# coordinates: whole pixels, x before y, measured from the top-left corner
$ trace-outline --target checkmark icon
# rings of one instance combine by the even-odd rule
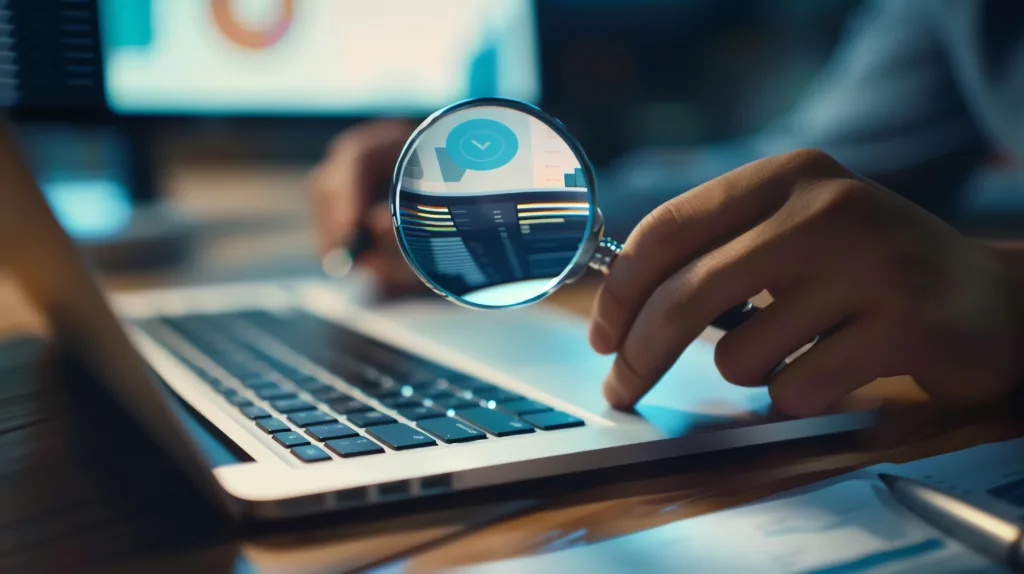
[[[519,143],[515,132],[509,127],[496,120],[488,118],[475,118],[461,122],[449,131],[445,139],[445,147],[453,162],[462,168],[474,171],[488,171],[507,165],[519,152]]]

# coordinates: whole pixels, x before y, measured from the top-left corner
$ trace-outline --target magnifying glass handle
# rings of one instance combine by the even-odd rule
[[[606,236],[601,238],[589,262],[589,266],[605,275],[609,273],[612,264],[624,248],[623,244],[609,237]]]
[[[611,267],[623,249],[623,244],[609,237],[602,237],[589,262],[590,267],[606,275],[610,272]],[[727,310],[712,321],[711,325],[720,329],[728,331],[737,327],[754,315],[759,309],[750,302],[746,301]]]

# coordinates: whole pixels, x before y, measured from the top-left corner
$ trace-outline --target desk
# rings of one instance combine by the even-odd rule
[[[326,564],[322,572],[357,569],[404,551],[409,571],[435,571],[456,565],[556,549],[615,536],[738,504],[863,466],[885,461],[902,461],[1024,435],[1024,422],[1006,406],[951,412],[931,406],[910,379],[879,380],[859,394],[885,402],[878,427],[850,434],[698,456],[550,481],[524,489],[509,489],[446,500],[439,505],[327,517],[274,528],[238,528],[227,523],[201,499],[121,412],[93,392],[94,388],[61,368],[59,357],[44,350],[43,359],[32,366],[0,367],[0,572],[65,571],[185,572],[230,572],[242,559],[266,572],[292,572],[302,564]],[[0,332],[42,331],[46,326],[27,307],[7,279],[0,278]],[[585,282],[560,291],[547,303],[587,314],[596,284]],[[131,288],[166,282],[173,274],[115,278],[114,286]],[[210,246],[205,255],[232,257],[237,248]],[[476,526],[467,534],[462,527],[469,522]]]

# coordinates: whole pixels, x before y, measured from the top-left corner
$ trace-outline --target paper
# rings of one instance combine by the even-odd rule
[[[457,571],[469,574],[494,574],[532,572],[585,572],[593,574],[629,571],[746,572],[843,574],[851,572],[1008,572],[1005,568],[977,554],[900,507],[877,478],[878,471],[916,478],[939,486],[989,510],[1012,519],[1024,512],[1024,439],[988,445],[900,465],[886,463],[742,507],[690,519],[591,545],[549,554],[478,565]]]
[[[916,479],[934,486],[988,511],[1015,522],[1024,522],[1024,438],[988,444],[935,457],[898,465],[879,465],[870,469],[878,472],[887,472]]]

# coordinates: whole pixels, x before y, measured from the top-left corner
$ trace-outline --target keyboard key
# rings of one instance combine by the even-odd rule
[[[295,447],[310,444],[307,438],[294,431],[287,431],[285,432],[280,432],[273,435],[275,441],[287,448]]]
[[[277,383],[272,381],[263,381],[258,386],[254,387],[250,387],[258,396],[262,393],[272,393],[276,391],[286,391],[286,389]]]
[[[348,426],[338,422],[314,425],[306,428],[305,433],[317,440],[322,441],[357,436],[358,433]]]
[[[395,450],[405,450],[424,447],[433,446],[437,444],[429,435],[424,432],[402,424],[389,424],[387,425],[375,426],[367,430],[367,433],[381,441],[387,446]]]
[[[526,423],[503,412],[486,408],[477,407],[473,408],[456,410],[456,416],[475,426],[480,428],[495,436],[501,437],[522,434],[531,433],[536,430]]]
[[[399,408],[398,413],[405,418],[415,421],[446,416],[444,412],[432,407],[422,406],[408,408],[400,409]]]
[[[265,389],[271,389],[282,388],[276,381],[264,378],[260,378],[250,381],[241,381],[243,385],[255,391]]]
[[[491,384],[465,375],[454,374],[448,376],[443,379],[454,386],[464,390],[475,390],[487,388],[498,388]]]
[[[347,420],[351,423],[361,428],[365,428],[385,424],[396,423],[395,419],[383,413],[376,411],[367,411],[369,412],[355,413],[348,415]]]
[[[541,403],[527,399],[505,403],[497,406],[497,408],[516,416],[551,411],[551,408]]]
[[[280,361],[276,359],[266,358],[263,360],[272,368],[283,376],[294,382],[298,382],[300,380],[306,380],[313,379],[302,370]]]
[[[309,391],[313,396],[322,401],[327,402],[345,399],[351,398],[335,388],[325,386],[326,387],[313,391]]]
[[[292,399],[298,396],[293,392],[277,386],[277,388],[272,388],[260,389],[256,391],[256,395],[261,399],[266,400],[271,400]]]
[[[446,384],[444,385],[434,385],[416,390],[417,394],[423,397],[432,399],[452,396],[454,391],[458,391],[459,390]]]
[[[287,424],[280,420],[275,418],[265,418],[257,420],[256,426],[267,433],[274,433],[292,430]]]
[[[243,341],[242,343],[248,351],[252,353],[256,359],[272,368],[276,370],[280,367],[292,368],[276,357],[269,354],[261,348],[255,346],[252,343]]]
[[[211,388],[219,393],[223,394],[226,392],[238,392],[235,389],[218,380],[213,380],[211,381],[207,381]]]
[[[446,443],[457,443],[468,442],[487,438],[486,434],[464,422],[450,417],[445,417],[419,421],[417,426],[435,436]]]
[[[440,376],[425,373],[420,373],[416,374],[407,374],[395,378],[401,383],[412,387],[419,390],[425,390],[432,387],[443,386],[447,386],[447,382],[439,382]]]
[[[523,415],[522,419],[539,428],[546,431],[582,426],[584,425],[584,421],[578,418],[563,412],[557,411],[550,411],[548,412]]]
[[[381,399],[381,403],[390,408],[395,409],[399,409],[420,406],[424,403],[421,398],[413,396],[399,396]]]
[[[224,385],[220,386],[222,387],[216,389],[220,394],[226,397],[230,398],[238,395],[239,393],[235,388]]]
[[[298,412],[287,415],[288,420],[297,425],[304,428],[311,425],[330,422],[335,422],[335,418],[328,414],[318,410]]]
[[[313,393],[326,389],[333,389],[329,385],[315,378],[301,378],[297,380],[292,379],[295,384],[300,388],[308,392]]]
[[[253,404],[251,400],[244,396],[240,395],[236,395],[228,398],[229,402],[234,405],[240,407],[244,407],[249,406]]]
[[[243,385],[254,390],[269,388],[280,388],[278,383],[261,375],[261,376],[247,380],[243,378],[241,381]]]
[[[196,365],[189,365],[191,370],[196,373],[199,377],[207,383],[211,385],[216,385],[221,383],[220,379],[212,373]]]
[[[447,409],[452,408],[456,409],[476,407],[480,404],[478,400],[469,399],[459,396],[451,396],[432,400],[431,401],[431,406],[440,409]]]
[[[358,388],[368,395],[377,399],[382,399],[401,395],[402,385],[390,384],[388,385],[379,385],[361,386]]]
[[[327,448],[339,456],[345,458],[381,453],[385,452],[383,448],[366,437],[358,436],[354,437],[329,441],[325,443]]]
[[[246,416],[251,419],[257,419],[261,418],[270,417],[271,415],[270,413],[261,407],[253,405],[245,406],[240,409],[242,413]]]
[[[330,460],[330,456],[316,445],[306,445],[294,448],[291,451],[295,456],[304,462],[310,463],[315,462],[320,462]]]
[[[294,398],[288,399],[270,401],[271,407],[282,413],[289,413],[312,410],[316,408],[314,405],[302,399]]]
[[[238,379],[247,379],[257,377],[263,374],[262,372],[248,365],[234,365],[226,364],[223,360],[218,362],[233,376]]]
[[[485,401],[493,401],[498,404],[522,400],[525,398],[519,395],[496,387],[489,389],[479,389],[473,391],[474,396]]]
[[[360,401],[346,397],[346,398],[328,402],[331,408],[340,414],[348,414],[371,411],[373,408]]]

